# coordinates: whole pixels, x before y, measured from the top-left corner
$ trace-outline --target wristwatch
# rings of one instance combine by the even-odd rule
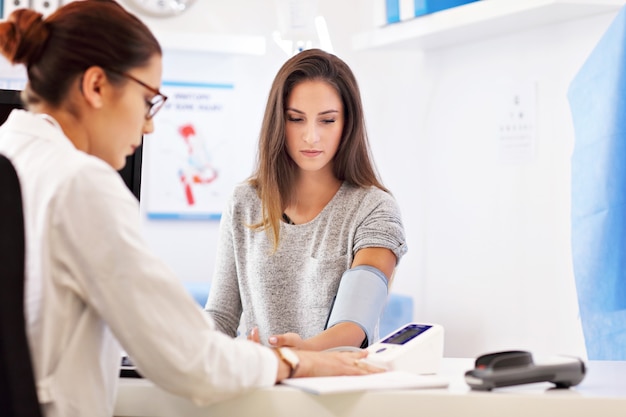
[[[295,374],[300,364],[300,360],[298,356],[292,349],[284,347],[280,347],[275,349],[278,356],[290,369],[289,373],[288,378],[292,378]]]

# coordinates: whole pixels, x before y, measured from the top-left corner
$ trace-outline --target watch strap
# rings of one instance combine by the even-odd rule
[[[292,378],[295,374],[299,366],[299,359],[293,350],[285,347],[274,348],[280,360],[286,364],[290,369],[289,374],[287,378]]]

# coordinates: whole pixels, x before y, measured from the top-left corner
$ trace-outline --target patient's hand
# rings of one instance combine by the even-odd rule
[[[260,343],[260,339],[258,329],[258,327],[254,327],[248,332],[247,339],[250,341],[257,342],[255,343]]]
[[[269,345],[273,347],[290,347],[303,350],[319,351],[341,346],[352,346],[356,347],[360,346],[365,336],[364,332],[356,323],[342,322],[310,338],[304,339],[298,334],[294,333],[288,333],[273,335],[268,338]]]
[[[307,342],[301,338],[301,336],[295,333],[285,333],[283,334],[270,336],[268,340],[269,344],[273,347],[289,347],[299,349],[311,349],[307,346]]]
[[[300,349],[310,349],[306,341],[301,338],[301,336],[295,333],[287,333],[279,335],[273,335],[269,337],[268,341],[271,347],[288,347]],[[260,338],[259,334],[258,327],[254,327],[248,332],[247,339],[254,342],[260,343]]]

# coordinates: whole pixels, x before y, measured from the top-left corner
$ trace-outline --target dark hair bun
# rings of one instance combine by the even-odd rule
[[[0,52],[13,64],[22,64],[29,65],[37,61],[49,35],[49,31],[43,19],[43,15],[31,9],[18,9],[11,14],[6,21],[0,22]]]

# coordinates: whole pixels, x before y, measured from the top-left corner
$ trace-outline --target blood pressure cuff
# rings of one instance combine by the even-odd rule
[[[367,339],[364,347],[372,343],[377,336],[377,326],[387,298],[388,290],[388,281],[383,272],[373,266],[360,265],[345,272],[342,276],[335,300],[328,322],[327,328],[342,322],[352,322],[358,325],[364,330]]]

